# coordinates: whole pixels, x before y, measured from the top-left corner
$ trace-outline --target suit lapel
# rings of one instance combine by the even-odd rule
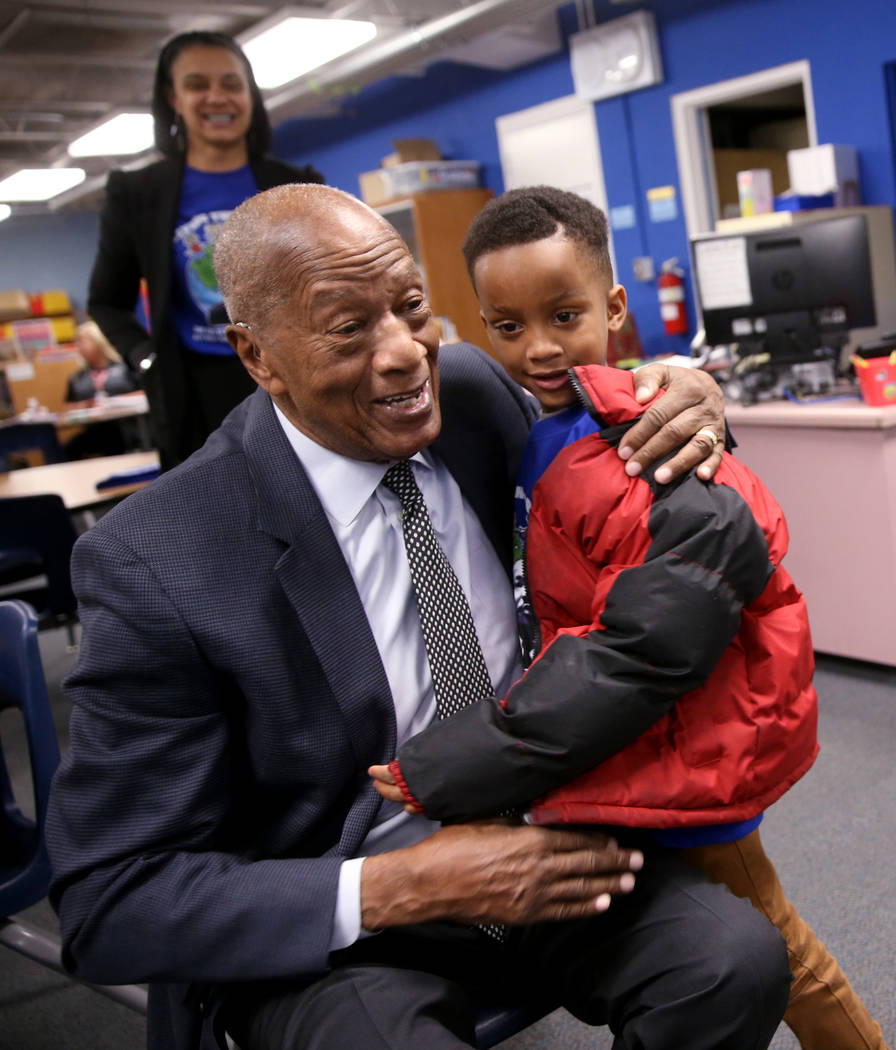
[[[394,704],[383,664],[353,579],[318,498],[278,422],[268,395],[260,390],[250,400],[243,444],[257,493],[257,527],[287,545],[274,569],[322,668],[343,717],[356,759],[361,789],[344,822],[341,840],[331,853],[352,856],[374,822],[382,801],[364,775],[368,765],[393,759],[397,745]],[[436,448],[455,477],[509,572],[511,525],[506,480],[506,456],[485,434],[462,428]]]
[[[277,420],[268,396],[259,390],[251,399],[245,435],[245,448],[258,496],[258,527],[287,545],[274,570],[313,648],[343,716],[360,769],[394,757],[396,734],[392,697],[380,656],[352,577],[319,500]]]

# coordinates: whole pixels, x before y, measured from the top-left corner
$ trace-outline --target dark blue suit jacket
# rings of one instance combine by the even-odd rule
[[[150,1048],[214,1045],[185,987],[325,972],[339,867],[366,837],[379,802],[365,770],[395,755],[395,719],[387,679],[359,597],[326,516],[276,419],[269,397],[260,390],[236,408],[198,454],[121,504],[79,540],[72,563],[84,634],[79,661],[64,685],[74,706],[68,750],[55,782],[47,830],[55,877],[52,899],[60,913],[66,962],[79,977],[102,982],[158,981],[151,993]],[[455,476],[509,570],[512,528],[512,493],[520,451],[533,415],[530,402],[493,361],[475,348],[459,344],[441,350],[443,431],[433,447]]]

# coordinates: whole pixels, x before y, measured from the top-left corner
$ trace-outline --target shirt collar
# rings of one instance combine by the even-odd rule
[[[327,514],[341,525],[347,525],[355,519],[377,488],[386,472],[395,461],[381,463],[352,459],[324,447],[305,434],[292,424],[275,403],[276,416],[289,442],[304,468]],[[411,457],[411,461],[428,470],[432,470],[432,462],[422,450]]]

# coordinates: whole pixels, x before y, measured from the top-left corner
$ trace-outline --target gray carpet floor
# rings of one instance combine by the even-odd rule
[[[762,839],[790,898],[834,953],[883,1029],[890,1046],[896,1041],[896,877],[892,855],[896,841],[896,669],[819,656],[816,680],[821,706],[820,732],[822,751],[813,769],[765,815]],[[0,1050],[139,1050],[144,1046],[143,1019],[126,1008],[0,946]],[[609,1050],[612,1040],[607,1030],[591,1030],[560,1010],[502,1045],[505,1050]],[[74,658],[66,652],[63,630],[42,633],[41,648],[61,744],[65,747],[68,710],[58,685]],[[6,712],[0,724],[7,764],[19,799],[27,786],[28,771],[21,730],[12,713]],[[55,930],[55,917],[44,901],[24,914],[32,923]],[[783,1026],[771,1044],[773,1050],[794,1050],[799,1044]]]

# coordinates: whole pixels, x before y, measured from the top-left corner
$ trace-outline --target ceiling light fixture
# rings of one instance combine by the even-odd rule
[[[0,201],[45,201],[83,182],[87,174],[82,168],[46,168],[44,169],[23,169],[0,181]]]
[[[0,222],[1,222],[9,218],[12,212],[12,210],[9,205],[5,204],[0,204]]]
[[[69,144],[68,152],[72,157],[121,155],[139,153],[151,148],[154,142],[152,114],[129,112],[119,114],[105,121]]]
[[[363,45],[377,36],[377,28],[374,23],[368,21],[290,16],[268,27],[255,37],[243,39],[242,45],[258,84],[263,89],[275,88],[298,78],[312,70]]]

